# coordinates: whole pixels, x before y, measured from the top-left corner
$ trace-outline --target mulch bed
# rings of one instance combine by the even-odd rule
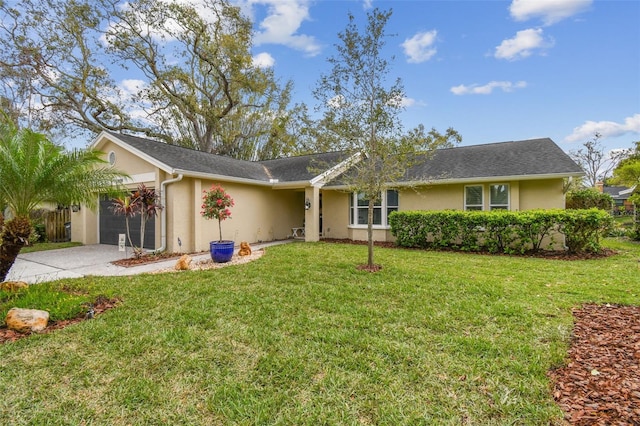
[[[129,267],[152,263],[173,259],[177,259],[181,257],[184,253],[171,253],[161,252],[163,253],[151,254],[146,254],[138,258],[134,257],[121,259],[110,262],[115,265],[125,267]]]
[[[94,318],[108,310],[116,307],[121,300],[117,298],[110,299],[105,297],[99,296],[93,304],[93,316]],[[48,333],[85,320],[88,320],[86,313],[84,313],[73,319],[50,322],[48,326],[39,334]],[[11,342],[27,337],[33,333],[30,332],[26,333],[22,333],[9,329],[3,325],[0,329],[0,344]]]
[[[619,306],[590,304],[574,311],[575,323],[568,364],[564,367],[550,372],[549,376],[554,381],[553,396],[565,413],[565,418],[570,424],[579,426],[594,425],[640,425],[640,306]]]

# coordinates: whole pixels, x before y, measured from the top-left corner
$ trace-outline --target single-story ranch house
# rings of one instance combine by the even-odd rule
[[[358,194],[349,193],[337,178],[348,169],[351,160],[338,152],[307,155],[263,161],[242,161],[142,138],[104,131],[94,140],[92,148],[103,152],[111,165],[131,176],[125,184],[133,189],[141,183],[159,192],[164,208],[159,216],[147,225],[145,248],[175,252],[191,252],[208,250],[210,241],[219,239],[217,221],[206,220],[200,215],[203,191],[218,182],[235,200],[231,219],[222,222],[223,239],[253,243],[296,237],[311,241],[327,238],[366,240],[366,204]],[[581,168],[549,138],[535,139],[442,149],[410,169],[403,180],[385,193],[374,215],[374,239],[381,241],[393,241],[386,217],[391,211],[456,209],[477,210],[506,209],[515,211],[532,209],[564,208],[563,179],[582,176]],[[109,200],[102,199],[98,211],[82,208],[72,214],[71,240],[89,244],[118,244],[118,235],[125,232],[125,219],[112,213]],[[131,228],[133,241],[136,228],[135,223]],[[325,165],[319,173],[318,165]]]

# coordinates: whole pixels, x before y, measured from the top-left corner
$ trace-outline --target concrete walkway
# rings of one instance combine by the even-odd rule
[[[8,274],[6,281],[21,281],[31,284],[52,281],[65,278],[77,278],[87,276],[122,276],[153,272],[159,270],[175,267],[176,259],[173,259],[131,267],[116,266],[110,262],[131,257],[131,250],[127,248],[127,252],[120,252],[117,245],[88,245],[62,249],[20,254]],[[252,245],[252,250],[257,250],[269,246],[292,242],[296,240],[285,240]],[[211,258],[208,253],[192,255],[194,262],[204,261]]]

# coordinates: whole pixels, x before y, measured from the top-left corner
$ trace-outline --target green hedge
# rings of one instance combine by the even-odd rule
[[[392,213],[389,218],[392,233],[395,237],[398,245],[406,247],[437,248],[448,248],[466,251],[487,251],[493,253],[523,253],[553,247],[558,241],[559,234],[564,234],[566,247],[571,253],[596,252],[601,249],[600,239],[612,225],[612,219],[608,213],[599,209],[579,210],[556,210],[533,210],[518,212],[500,210],[488,212],[484,211],[408,211]],[[546,242],[548,247],[542,247]]]
[[[566,203],[565,207],[568,209],[585,209],[596,208],[608,211],[612,209],[613,199],[609,194],[600,192],[593,188],[582,189],[568,192],[566,196]]]

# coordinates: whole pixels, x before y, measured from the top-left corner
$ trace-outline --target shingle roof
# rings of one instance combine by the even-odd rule
[[[112,136],[140,151],[159,162],[174,170],[196,173],[212,174],[259,181],[269,182],[275,179],[279,182],[292,182],[307,181],[321,173],[312,171],[316,168],[326,168],[334,166],[344,158],[344,153],[338,152],[297,156],[257,162],[240,160],[208,153],[135,136],[108,132]]]
[[[463,180],[477,178],[555,175],[578,175],[583,173],[581,168],[549,138],[504,142],[436,150],[432,158],[419,163],[410,169],[405,176],[406,181],[429,179]]]
[[[573,176],[582,174],[580,167],[549,138],[515,141],[442,149],[436,151],[431,158],[427,157],[407,171],[404,181],[434,180],[460,180],[496,177],[544,176],[548,175]],[[255,162],[235,159],[186,148],[135,136],[106,132],[171,169],[187,172],[217,175],[266,182],[294,182],[309,181],[321,173],[317,169],[325,170],[336,165],[347,157],[344,152],[336,152],[306,155]],[[340,184],[339,179],[332,184]]]
[[[271,160],[267,160],[259,162],[276,178],[283,182],[307,181],[312,179],[318,175],[323,171],[336,165],[346,158],[345,152],[330,152],[328,153],[314,154],[290,157]]]
[[[629,187],[623,186],[603,186],[603,192],[610,195],[615,199],[628,199],[632,195]],[[622,193],[626,191],[629,192]]]
[[[212,174],[263,181],[270,181],[267,173],[261,165],[253,162],[238,160],[229,157],[221,156],[148,139],[129,135],[109,133],[114,137],[126,143],[172,169],[198,173]]]

